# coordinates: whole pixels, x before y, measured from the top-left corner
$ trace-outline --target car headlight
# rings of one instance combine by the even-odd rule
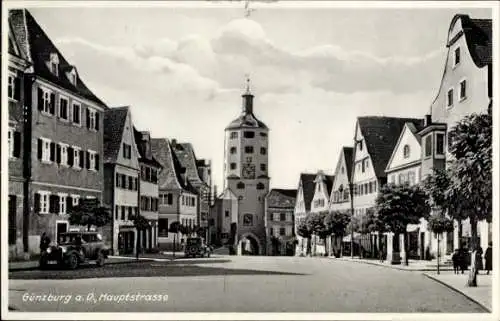
[[[68,250],[64,247],[61,247],[62,254],[63,253],[64,253]]]
[[[52,250],[49,246],[49,249],[48,247],[46,251],[49,255],[52,251]]]

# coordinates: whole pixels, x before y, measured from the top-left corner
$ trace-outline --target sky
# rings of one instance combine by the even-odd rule
[[[34,8],[29,10],[67,60],[76,67],[80,76],[89,88],[109,106],[131,106],[133,121],[138,130],[149,130],[153,137],[192,143],[197,159],[211,159],[213,182],[221,188],[223,180],[224,128],[240,114],[246,74],[250,74],[252,91],[255,95],[254,114],[270,128],[269,147],[269,174],[272,188],[297,188],[300,172],[314,173],[320,170],[333,175],[342,146],[352,146],[356,117],[368,115],[424,117],[437,93],[445,62],[447,33],[451,20],[456,13],[465,13],[474,18],[492,18],[490,9],[413,9],[285,8],[260,6],[245,18],[242,2],[231,8],[212,7],[206,8],[163,7],[159,8]]]

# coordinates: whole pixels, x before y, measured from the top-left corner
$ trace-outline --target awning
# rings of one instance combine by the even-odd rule
[[[410,224],[408,225],[407,226],[407,227],[406,231],[409,232],[415,232],[419,230],[420,226],[419,224]]]

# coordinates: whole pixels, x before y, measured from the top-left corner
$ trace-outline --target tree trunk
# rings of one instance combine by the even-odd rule
[[[439,239],[440,233],[436,233],[437,237],[437,274],[440,274],[440,237]]]
[[[458,248],[461,250],[463,248],[462,239],[463,227],[462,220],[460,219],[457,220],[458,224]]]
[[[373,238],[373,236],[370,232],[369,236],[370,234],[370,249],[371,253],[370,256],[373,258],[375,255],[374,243]]]
[[[176,238],[177,234],[176,236],[177,233],[174,233],[174,237],[173,248],[173,256],[175,259],[176,245]]]
[[[90,231],[91,224],[88,224],[87,227],[87,231]]]
[[[311,236],[306,239],[307,240],[306,249],[306,255],[311,255],[311,248],[312,250],[311,245],[312,238]]]
[[[403,234],[404,240],[403,238],[403,243],[405,254],[405,260],[404,265],[408,266],[408,261],[409,263],[408,256],[408,233],[406,230]]]
[[[378,232],[378,251],[379,258],[382,262],[383,255],[382,240],[382,232]]]
[[[469,275],[468,279],[467,286],[472,287],[477,287],[477,271],[476,252],[478,248],[477,231],[477,219],[474,217],[470,217],[471,231],[471,250],[472,254],[471,259],[471,266],[469,271]]]

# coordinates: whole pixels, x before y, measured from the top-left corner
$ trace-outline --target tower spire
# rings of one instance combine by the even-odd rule
[[[251,82],[249,74],[247,74],[245,75],[246,79],[246,90],[245,94],[251,94],[250,83]]]
[[[246,74],[246,89],[243,95],[242,94],[243,100],[243,113],[248,114],[252,114],[253,112],[253,94],[251,93],[250,84],[250,79],[249,74]]]

